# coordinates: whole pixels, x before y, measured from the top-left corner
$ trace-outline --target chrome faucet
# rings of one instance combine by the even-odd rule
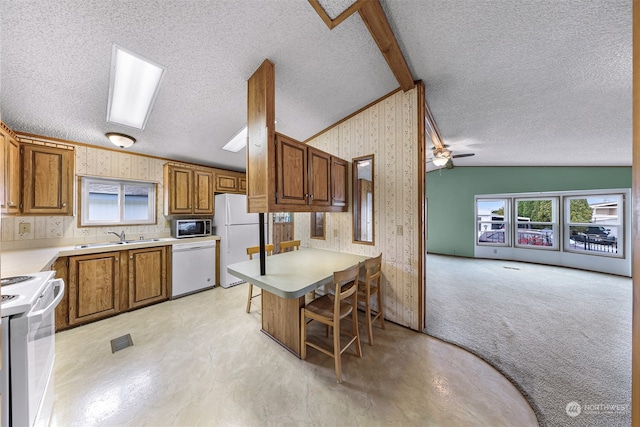
[[[119,237],[120,241],[123,242],[126,240],[125,234],[124,230],[119,234],[113,231],[109,231],[104,234],[113,234]]]

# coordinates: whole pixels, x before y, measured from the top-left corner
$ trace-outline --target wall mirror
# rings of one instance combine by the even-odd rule
[[[353,243],[374,244],[374,187],[373,183],[374,173],[374,156],[373,154],[353,159],[353,192]]]
[[[325,212],[311,212],[310,215],[310,238],[314,239],[318,239],[325,240]]]

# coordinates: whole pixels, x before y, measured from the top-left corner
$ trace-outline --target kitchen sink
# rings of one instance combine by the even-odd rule
[[[120,241],[110,242],[97,243],[83,244],[75,245],[75,249],[93,248],[102,247],[114,246],[132,244],[141,243],[156,242],[166,240],[159,238],[151,238],[153,239],[131,240]]]

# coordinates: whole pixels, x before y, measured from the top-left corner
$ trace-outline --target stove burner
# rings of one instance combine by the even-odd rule
[[[1,295],[1,302],[11,301],[12,300],[18,297],[17,295]]]
[[[9,277],[0,279],[0,285],[3,286],[15,284],[30,280],[34,278],[34,276],[12,276],[14,277]]]

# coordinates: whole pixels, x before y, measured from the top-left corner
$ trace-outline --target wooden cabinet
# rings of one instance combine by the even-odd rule
[[[76,325],[104,318],[118,313],[120,304],[120,252],[109,252],[103,253],[69,257],[69,325]]]
[[[345,161],[313,147],[308,146],[283,135],[276,133],[275,149],[276,153],[275,171],[276,177],[276,192],[275,202],[272,206],[274,211],[339,211],[346,210],[347,184],[346,176],[348,163]]]
[[[249,212],[301,212],[348,211],[347,183],[348,163],[331,155],[275,132],[275,72],[273,63],[266,59],[248,81],[248,136],[249,142],[247,146],[247,204]]]
[[[8,214],[16,214],[20,212],[21,196],[21,191],[20,168],[21,164],[20,157],[20,148],[19,144],[13,136],[2,127],[0,130],[0,142],[1,144],[3,172],[2,177],[2,194],[0,198],[2,207],[2,212]]]
[[[213,172],[201,170],[194,170],[193,173],[194,181],[193,204],[193,214],[214,214],[214,198],[213,194],[214,178]]]
[[[213,196],[214,180],[214,175],[212,171],[189,168],[171,164],[164,165],[164,215],[201,214],[212,215],[214,212],[214,200]]]
[[[280,134],[276,134],[276,179],[277,183],[276,190],[276,204],[283,205],[306,206],[308,197],[307,168],[307,146],[299,142]]]
[[[68,269],[69,257],[61,257],[56,260],[51,267],[56,272],[55,277],[64,280],[65,284],[65,291],[62,299],[55,310],[55,330],[57,331],[65,329],[69,326],[69,286]]]
[[[308,147],[308,172],[309,204],[313,206],[321,206],[326,207],[331,206],[330,193],[331,184],[330,177],[331,155],[313,147]]]
[[[56,270],[56,277],[64,278],[67,289],[60,304],[56,309],[56,331],[98,320],[130,310],[168,300],[170,269],[170,246],[157,246],[152,247],[58,258],[52,268]]]
[[[73,192],[75,156],[75,150],[73,146],[53,143],[49,145],[44,145],[18,142],[14,133],[4,123],[0,123],[0,162],[3,166],[3,173],[0,179],[0,207],[5,214],[46,215],[73,215]]]
[[[137,308],[154,303],[167,300],[167,247],[153,247],[151,248],[128,250],[129,260],[128,268],[129,272],[128,282],[129,296],[129,308]]]
[[[237,192],[238,188],[238,182],[237,177],[229,174],[217,172],[216,175],[216,192],[227,193],[231,192],[233,193]]]
[[[219,193],[235,193],[246,194],[246,177],[245,173],[220,170],[216,170],[216,182],[215,191]]]
[[[335,156],[331,156],[331,165],[330,169],[331,177],[330,181],[331,191],[331,205],[337,207],[347,207],[348,203],[348,162]]]
[[[23,189],[22,214],[73,215],[73,184],[75,153],[73,149],[68,149],[28,144],[23,144]]]

